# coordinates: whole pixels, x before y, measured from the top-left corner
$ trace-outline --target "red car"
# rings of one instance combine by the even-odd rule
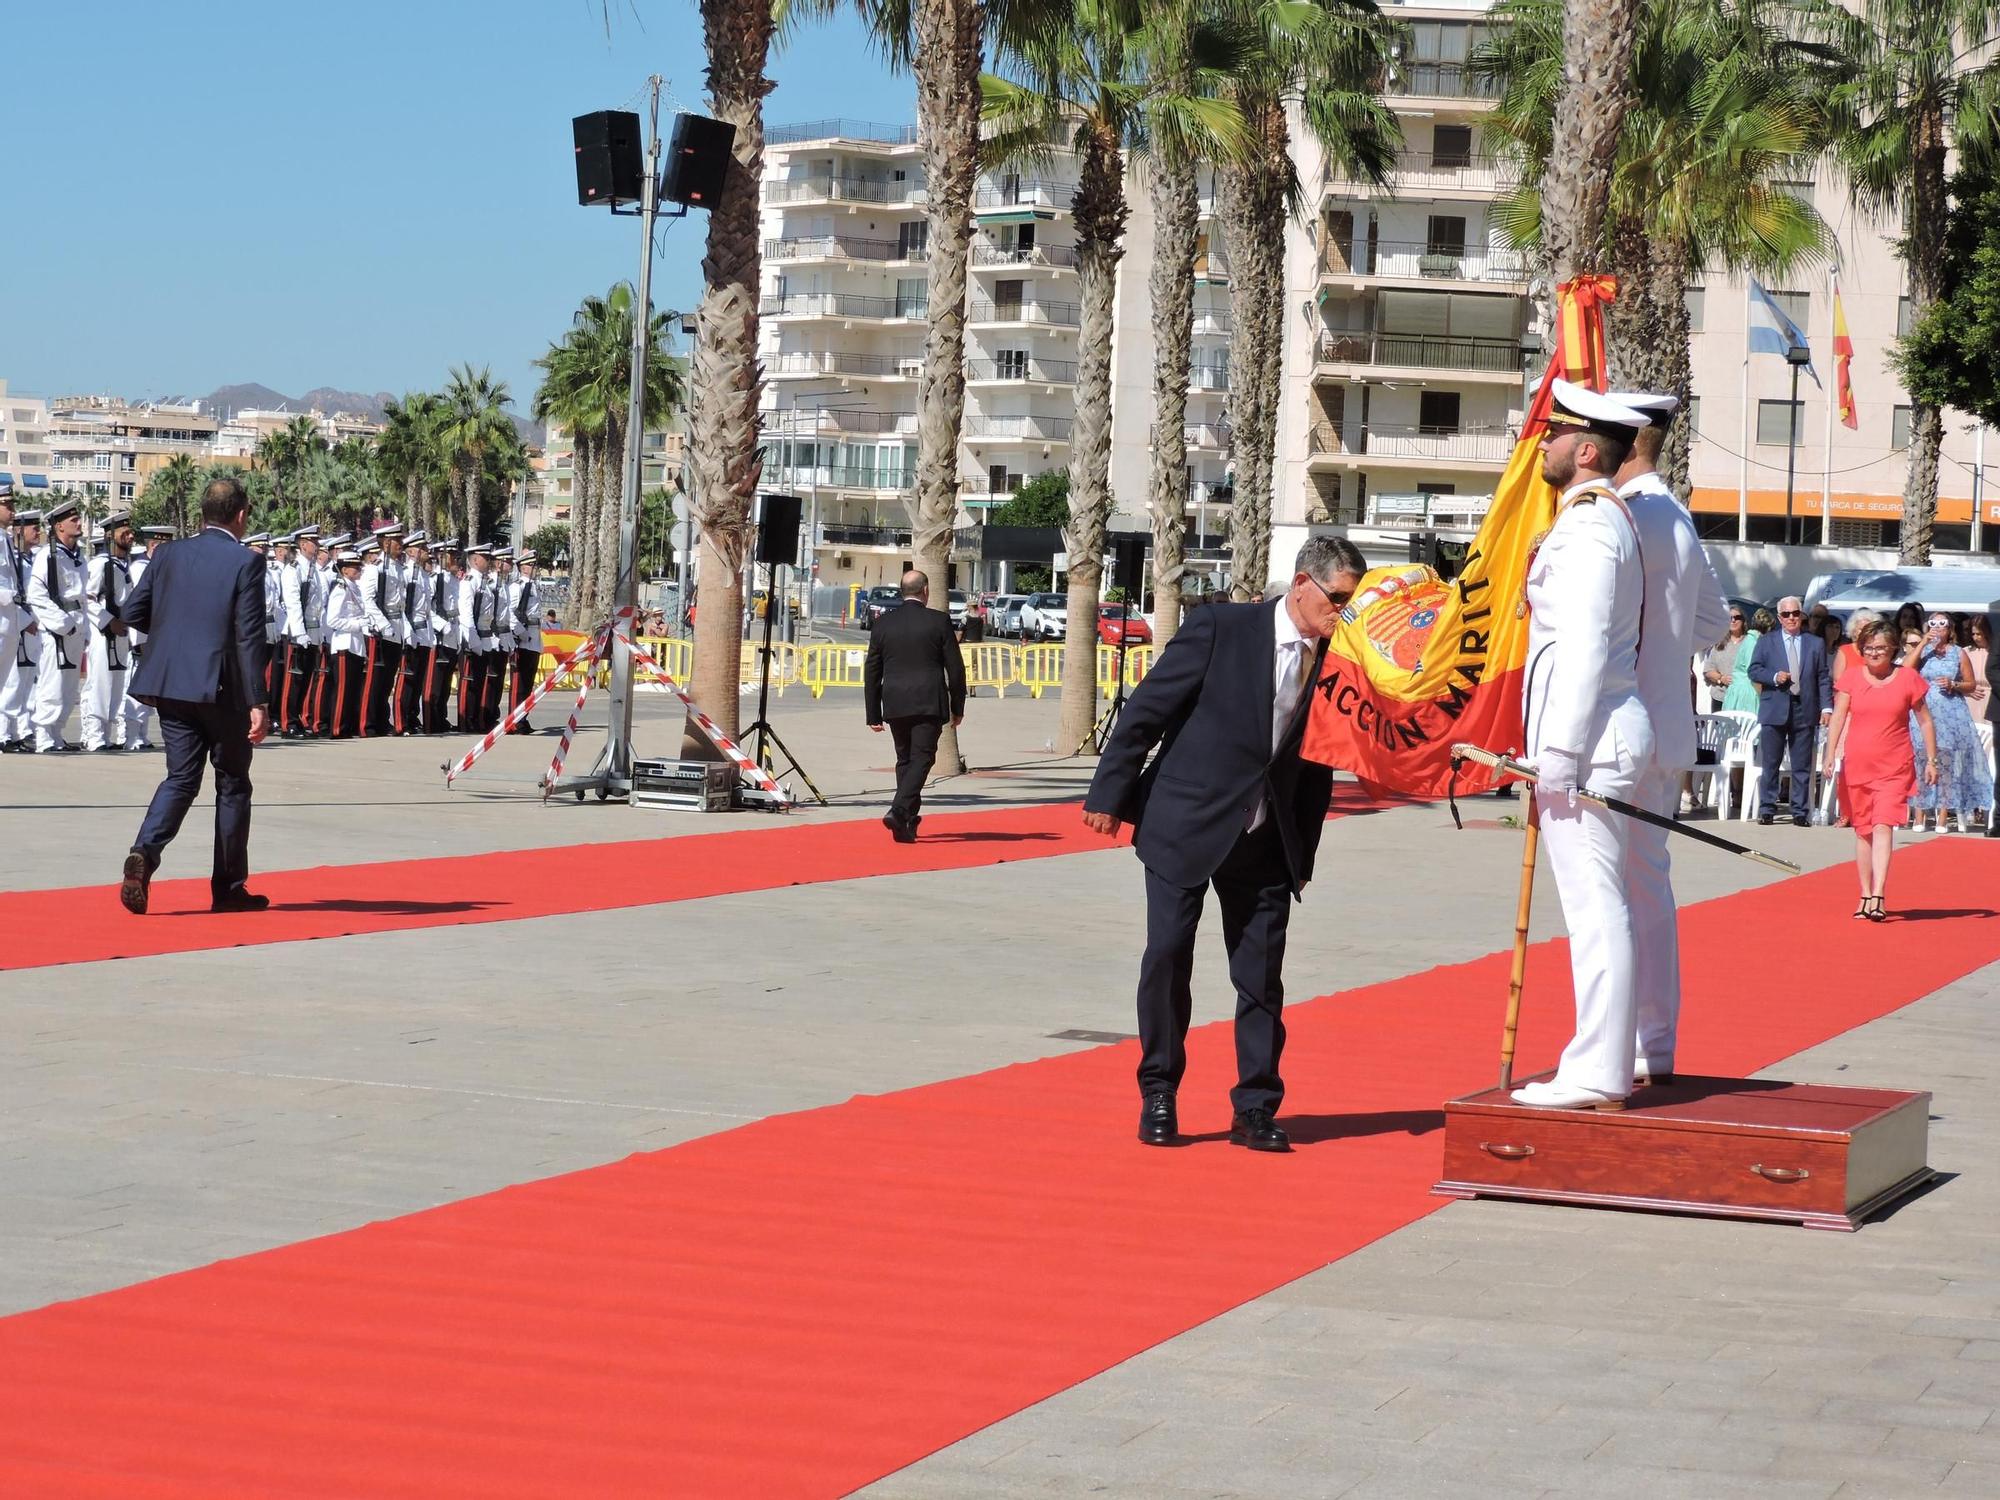
[[[1116,646],[1122,640],[1127,646],[1151,644],[1153,639],[1149,624],[1142,615],[1131,611],[1127,605],[1113,603],[1100,605],[1097,620],[1098,635],[1102,644]]]

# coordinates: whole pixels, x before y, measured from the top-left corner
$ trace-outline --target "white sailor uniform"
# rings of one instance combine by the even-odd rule
[[[37,550],[32,563],[28,584],[28,601],[39,628],[42,642],[33,713],[37,751],[47,752],[67,743],[62,732],[70,714],[76,709],[79,693],[79,672],[87,647],[85,596],[89,580],[82,552],[50,540]]]
[[[127,683],[131,660],[131,635],[118,620],[118,613],[133,586],[128,560],[108,551],[90,559],[87,608],[89,623],[87,650],[88,669],[83,689],[83,744],[92,752],[108,745],[126,746],[129,726]],[[116,621],[120,627],[115,631],[108,630]]]

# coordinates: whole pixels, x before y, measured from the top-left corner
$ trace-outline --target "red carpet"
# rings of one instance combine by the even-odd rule
[[[924,815],[922,838],[913,846],[894,843],[876,815],[844,821],[470,855],[258,873],[250,886],[273,900],[270,911],[254,915],[213,915],[206,878],[155,881],[147,917],[135,918],[119,905],[117,882],[71,889],[0,892],[0,971],[416,928],[503,921],[624,908],[864,877],[994,865],[1026,859],[1105,850],[1113,843],[1083,828],[1077,802],[1000,811]],[[1337,788],[1332,817],[1397,806],[1345,782]]]
[[[841,1494],[1363,1245],[1433,1209],[1440,1101],[1491,1081],[1506,965],[1499,955],[1294,1006],[1287,1060],[1296,1155],[1259,1157],[1210,1141],[1172,1152],[1137,1147],[1130,1043],[761,1122],[663,1151],[0,1321],[0,1495],[119,1497],[823,1496]],[[1680,1062],[1692,1071],[1739,1075],[1887,1013],[2000,956],[2000,923],[1991,910],[1951,911],[1884,928],[1851,921],[1852,879],[1837,868],[1688,909],[1682,924],[1691,1005]],[[1899,890],[1993,891],[1991,845],[1941,839],[1898,855]],[[1522,1071],[1548,1064],[1568,1029],[1564,948],[1545,943],[1533,955]],[[1196,1033],[1183,1128],[1223,1128],[1232,1054],[1226,1026]],[[1923,1088],[1928,1079],[1854,1080]],[[1747,940],[1778,930],[1781,948]],[[1308,911],[1339,923],[1333,902]]]

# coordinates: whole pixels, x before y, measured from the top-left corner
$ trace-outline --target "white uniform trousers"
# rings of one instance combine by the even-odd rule
[[[79,663],[85,649],[84,632],[60,640],[45,636],[35,689],[33,717],[37,750],[45,752],[64,742],[63,730],[71,713],[76,709],[79,695]]]
[[[1670,877],[1669,832],[1635,820],[1623,819],[1628,841],[1625,884],[1630,904],[1634,946],[1637,1026],[1636,1053],[1655,1072],[1673,1071],[1681,995],[1676,904]],[[1682,771],[1649,763],[1639,776],[1631,800],[1648,811],[1670,817],[1677,807]]]
[[[4,660],[0,660],[0,743],[28,739],[33,733],[32,706],[39,673],[39,634],[21,632],[17,623],[8,636]]]
[[[82,690],[83,740],[86,749],[95,750],[106,744],[124,745],[127,725],[129,646],[126,636],[109,637],[92,630],[88,649],[88,674]]]
[[[33,666],[17,669],[17,658],[20,653],[20,627],[13,606],[0,606],[0,743],[11,743],[26,731],[15,729],[11,713],[17,675],[27,674],[32,681]]]
[[[1537,794],[1541,838],[1561,900],[1569,937],[1577,1031],[1561,1056],[1558,1080],[1621,1098],[1633,1087],[1636,1020],[1634,927],[1625,887],[1630,853],[1630,820],[1578,797]],[[1618,765],[1588,767],[1587,790],[1629,800],[1637,779],[1638,761],[1622,754]]]
[[[122,741],[127,749],[135,749],[148,743],[148,726],[152,711],[147,705],[129,696],[129,683],[137,664],[135,659],[128,668],[126,675],[127,691],[123,696],[121,710],[123,722]],[[138,649],[143,650],[143,643]]]

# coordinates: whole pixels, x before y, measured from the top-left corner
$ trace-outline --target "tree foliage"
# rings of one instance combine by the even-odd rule
[[[1991,161],[1975,161],[1957,173],[1950,184],[1952,205],[1943,239],[1938,297],[1902,342],[1895,356],[1898,371],[1914,400],[1959,409],[1989,425],[2000,426],[2000,175]]]
[[[1062,527],[1068,522],[1069,512],[1070,477],[1067,468],[1036,475],[1008,500],[990,511],[986,520],[992,525],[1024,527]]]

